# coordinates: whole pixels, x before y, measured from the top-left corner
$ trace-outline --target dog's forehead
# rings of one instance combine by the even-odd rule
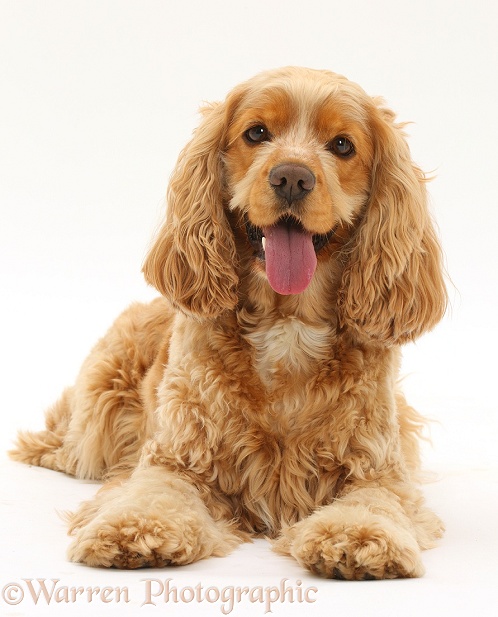
[[[352,122],[362,125],[366,123],[371,100],[359,86],[338,75],[330,73],[316,71],[294,75],[275,76],[248,82],[239,99],[233,118],[236,123],[238,119],[245,119],[249,122],[266,119],[271,122],[288,126],[293,123],[306,121],[321,124],[326,123],[330,117],[340,118],[347,123]]]

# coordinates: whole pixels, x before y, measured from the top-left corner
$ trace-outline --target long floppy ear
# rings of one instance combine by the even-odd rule
[[[179,309],[191,315],[202,317],[215,317],[226,310],[233,309],[237,302],[236,252],[232,232],[224,212],[222,195],[223,183],[222,153],[229,119],[229,105],[218,103],[203,109],[203,118],[192,139],[180,154],[176,167],[172,175],[168,192],[168,210],[166,222],[160,230],[144,262],[143,271],[147,282],[153,285]]]
[[[340,318],[343,325],[353,329],[363,338],[379,340],[387,344],[400,344],[414,339],[434,326],[444,314],[447,302],[447,295],[443,277],[442,253],[428,210],[424,175],[411,161],[409,149],[400,127],[394,123],[394,114],[387,110],[374,107],[371,120],[376,147],[373,170],[371,195],[350,246],[339,293]]]

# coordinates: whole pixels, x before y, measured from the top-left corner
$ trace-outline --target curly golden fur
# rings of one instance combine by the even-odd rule
[[[441,252],[427,207],[424,175],[412,162],[401,128],[380,99],[368,97],[360,87],[331,72],[288,68],[263,73],[235,88],[224,102],[205,107],[200,126],[180,156],[170,184],[168,215],[144,263],[145,278],[165,296],[147,305],[134,305],[122,314],[86,360],[77,381],[48,413],[45,432],[21,434],[13,458],[86,478],[109,480],[94,499],[71,515],[70,530],[74,537],[68,557],[92,566],[138,567],[188,563],[212,555],[223,555],[255,533],[273,538],[275,549],[325,577],[353,579],[421,576],[420,550],[432,545],[443,529],[440,520],[423,505],[423,497],[415,484],[421,420],[396,387],[401,345],[431,329],[442,317],[446,304]]]

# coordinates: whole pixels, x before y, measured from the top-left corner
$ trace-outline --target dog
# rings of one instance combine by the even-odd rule
[[[422,576],[421,550],[433,546],[444,530],[440,519],[427,508],[417,482],[422,417],[408,405],[397,384],[401,346],[432,329],[443,316],[447,302],[441,249],[427,205],[425,175],[412,161],[402,128],[381,99],[368,96],[359,86],[332,72],[289,67],[263,73],[234,88],[223,102],[206,106],[192,139],[180,155],[169,186],[167,216],[144,261],[144,278],[163,294],[149,304],[135,304],[125,311],[89,354],[76,381],[47,413],[45,431],[20,433],[12,458],[83,478],[107,480],[96,496],[70,515],[70,560],[93,566],[132,568],[186,564],[211,556],[222,556],[253,536],[270,537],[275,550],[323,577],[359,580]]]

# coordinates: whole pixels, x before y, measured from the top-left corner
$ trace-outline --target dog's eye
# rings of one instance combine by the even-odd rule
[[[246,141],[251,144],[265,142],[263,141],[268,141],[270,137],[268,129],[263,125],[257,125],[248,129],[244,134]]]
[[[344,136],[338,136],[331,141],[328,145],[328,149],[335,154],[341,157],[346,158],[351,156],[355,153],[355,149],[353,144],[350,139]]]

